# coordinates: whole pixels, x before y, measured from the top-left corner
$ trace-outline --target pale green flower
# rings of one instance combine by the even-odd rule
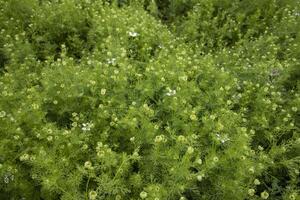
[[[140,193],[140,197],[143,199],[147,198],[148,195],[147,192],[143,191]]]
[[[248,193],[250,196],[254,196],[255,194],[255,190],[254,189],[250,189],[249,188]]]
[[[260,185],[261,184],[259,180],[257,179],[255,179],[254,182],[255,185]]]
[[[188,146],[187,153],[190,154],[194,153],[194,148],[190,146],[189,148]]]
[[[197,120],[197,116],[194,114],[192,114],[191,113],[190,118],[192,121],[196,121]]]
[[[89,194],[89,199],[91,200],[95,200],[97,196],[97,192],[95,191],[90,191]]]
[[[266,191],[265,191],[261,193],[261,198],[264,199],[268,199],[269,195],[270,194]]]

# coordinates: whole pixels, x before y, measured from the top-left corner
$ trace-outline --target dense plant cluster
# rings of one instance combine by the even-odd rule
[[[299,200],[300,184],[299,173],[300,163],[300,1],[294,0],[91,0],[0,0],[0,199],[15,200],[139,200],[247,200],[263,199],[280,200]]]

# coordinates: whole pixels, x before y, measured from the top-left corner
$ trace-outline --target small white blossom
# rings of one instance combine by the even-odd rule
[[[107,59],[108,64],[110,64],[114,65],[116,63],[116,59],[114,58],[110,58],[112,59]]]
[[[249,170],[250,173],[253,174],[254,174],[255,170],[254,171],[254,167],[250,167]]]
[[[255,179],[254,182],[255,185],[260,185],[260,181],[257,179]]]
[[[214,162],[218,162],[219,160],[219,159],[216,155],[213,159]]]
[[[97,196],[97,192],[95,191],[90,191],[89,194],[89,199],[91,200],[95,200]]]
[[[85,143],[82,147],[83,150],[87,150],[88,149],[88,145],[86,144]]]
[[[6,116],[6,112],[5,111],[1,111],[0,114],[0,118],[2,118]]]
[[[129,33],[129,36],[133,37],[137,37],[139,34],[138,33],[133,31],[129,31],[128,35]]]
[[[261,193],[261,198],[264,199],[268,199],[269,195],[268,192],[265,191]]]
[[[71,125],[73,126],[71,127],[77,127],[78,123],[77,125],[77,122],[73,122]]]
[[[172,90],[169,88],[167,88],[168,90],[169,91],[165,94],[168,96],[172,96],[176,94],[176,90]]]
[[[143,191],[140,193],[140,197],[143,199],[147,198],[148,195],[147,192]]]
[[[262,151],[265,149],[263,147],[259,145],[258,148],[261,152]]]
[[[49,142],[53,140],[53,136],[48,136],[47,139]]]
[[[90,161],[86,161],[84,164],[84,167],[87,169],[92,169],[92,163]]]
[[[292,200],[296,200],[296,195],[295,194],[291,194],[290,196],[289,194],[289,199]]]
[[[254,196],[255,192],[255,190],[253,189],[249,189],[248,192],[249,196]]]
[[[201,174],[197,176],[197,180],[200,182],[203,180],[204,176],[205,175]]]
[[[106,93],[106,89],[102,88],[104,89],[101,89],[101,95],[105,95]]]
[[[21,156],[20,157],[20,161],[25,161],[29,159],[29,155],[26,153]]]
[[[195,162],[200,165],[202,164],[202,159],[200,158]]]
[[[189,148],[188,146],[187,152],[188,154],[192,154],[194,152],[194,148],[190,146]]]
[[[179,134],[178,139],[177,137],[178,142],[183,143],[185,143],[187,141],[185,137],[186,136],[180,135]]]
[[[94,126],[93,123],[83,123],[82,126],[82,130],[85,131],[90,131],[93,126]]]
[[[155,137],[154,142],[157,143],[165,142],[168,140],[163,136],[165,135],[159,135]]]
[[[197,116],[194,114],[192,114],[191,113],[190,118],[192,121],[196,121],[197,120]]]
[[[4,183],[8,184],[9,182],[10,181],[8,176],[6,174],[4,177]]]
[[[227,134],[221,136],[221,135],[217,133],[216,136],[219,141],[223,144],[228,141],[231,140],[229,139]]]

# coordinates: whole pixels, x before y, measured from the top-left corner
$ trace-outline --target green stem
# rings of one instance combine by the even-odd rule
[[[89,199],[88,194],[88,188],[90,180],[90,176],[89,175],[88,180],[86,184],[86,200],[88,200]]]

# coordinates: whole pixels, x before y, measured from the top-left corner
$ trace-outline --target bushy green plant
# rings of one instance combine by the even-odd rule
[[[293,200],[299,198],[300,139],[299,135],[300,83],[300,52],[299,3],[293,0],[233,1],[221,0],[141,1],[51,0],[47,1],[27,0],[0,0],[0,162],[0,199],[89,200],[132,200],[136,199],[161,200],[235,199],[239,200],[252,199]]]

